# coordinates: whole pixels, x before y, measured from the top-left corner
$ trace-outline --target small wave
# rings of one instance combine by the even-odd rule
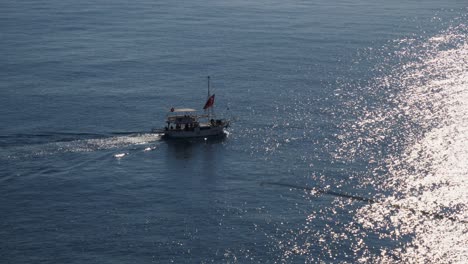
[[[148,147],[143,150],[143,151],[147,152],[152,151],[156,149],[156,146],[151,146],[153,147]]]
[[[114,157],[117,159],[121,159],[127,155],[129,154],[127,153],[117,153],[119,154],[114,154]]]

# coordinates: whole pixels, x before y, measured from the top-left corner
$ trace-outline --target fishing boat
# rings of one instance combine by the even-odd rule
[[[167,114],[166,125],[163,129],[153,129],[152,132],[163,134],[163,138],[178,138],[217,137],[226,135],[225,129],[230,126],[230,121],[226,119],[217,119],[214,113],[214,106],[215,94],[210,95],[210,78],[208,75],[208,95],[207,100],[203,108],[204,112],[200,114],[196,109],[188,108],[171,108],[169,113]]]

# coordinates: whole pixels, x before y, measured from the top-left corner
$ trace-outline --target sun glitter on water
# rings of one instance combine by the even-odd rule
[[[343,97],[345,116],[358,116],[357,120],[353,118],[343,121],[342,134],[336,135],[337,144],[333,154],[336,161],[345,164],[367,162],[367,175],[349,175],[349,181],[360,180],[352,189],[371,190],[367,195],[374,195],[372,202],[367,205],[336,197],[333,208],[312,212],[300,230],[292,230],[286,241],[280,241],[280,247],[284,248],[283,261],[295,256],[306,256],[306,260],[312,263],[325,260],[347,259],[364,263],[463,263],[468,257],[468,228],[467,192],[468,188],[468,52],[468,26],[463,24],[449,29],[433,37],[424,39],[402,39],[394,42],[396,52],[389,53],[387,47],[380,55],[384,61],[376,66],[376,72],[382,73],[363,86],[338,88],[340,93],[350,88],[352,94]],[[338,250],[344,245],[351,245],[351,254]],[[349,221],[336,222],[337,216],[343,218],[351,213]],[[315,198],[318,194],[308,193],[306,197]],[[324,220],[322,231],[315,231]],[[368,97],[361,97],[364,92]]]
[[[364,243],[356,245],[355,250],[363,254],[362,263],[372,259],[378,262],[390,262],[398,259],[405,263],[461,263],[468,258],[467,206],[468,144],[468,26],[460,25],[420,43],[413,41],[411,45],[399,52],[399,56],[418,57],[418,60],[402,64],[390,74],[379,79],[383,87],[394,88],[395,86],[401,89],[393,98],[388,98],[394,107],[390,109],[378,109],[370,112],[359,121],[355,132],[362,135],[364,131],[370,131],[370,141],[378,141],[390,138],[389,144],[396,144],[398,151],[388,156],[380,166],[382,170],[387,171],[381,189],[388,194],[380,203],[365,206],[359,210],[355,218],[364,230],[378,232],[380,239],[393,240],[397,242],[396,248],[381,248],[381,254],[370,253],[366,249],[371,241],[363,237]],[[445,218],[435,218],[419,212],[432,212],[446,216]],[[404,129],[403,133],[398,135],[388,133],[396,127]],[[400,209],[395,209],[396,204]]]

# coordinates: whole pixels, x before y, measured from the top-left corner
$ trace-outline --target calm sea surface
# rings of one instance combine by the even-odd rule
[[[464,0],[433,1],[269,0],[247,1],[199,0],[74,1],[66,0],[2,0],[0,10],[0,263],[377,263],[464,263],[468,258],[468,3]],[[206,98],[206,78],[212,76],[212,90],[216,95],[215,112],[234,121],[225,140],[164,141],[150,129],[163,126],[166,113],[172,107],[202,108]]]

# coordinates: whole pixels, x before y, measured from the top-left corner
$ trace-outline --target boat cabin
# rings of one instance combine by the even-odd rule
[[[185,108],[179,109],[171,109],[171,112],[168,114],[164,130],[168,132],[187,131],[193,132],[194,131],[207,130],[216,127],[224,127],[225,123],[224,120],[218,120],[212,119],[208,120],[209,115],[197,115],[195,109]]]

